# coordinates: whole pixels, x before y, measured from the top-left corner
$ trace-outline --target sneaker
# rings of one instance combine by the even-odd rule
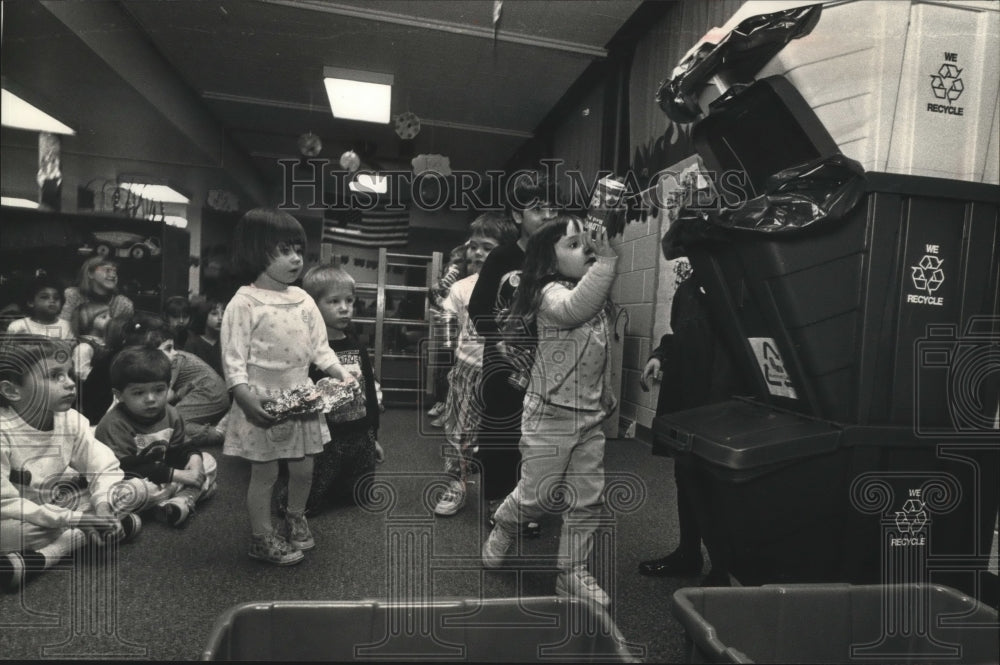
[[[589,602],[593,602],[605,607],[610,604],[610,599],[607,594],[600,586],[584,565],[578,565],[569,570],[561,572],[557,579],[555,589],[557,595],[566,598],[577,598]]]
[[[174,527],[180,526],[193,512],[193,506],[183,498],[175,497],[158,504],[153,511],[156,519]]]
[[[437,402],[427,411],[427,415],[433,418],[440,416],[444,411],[446,405],[445,402]]]
[[[281,566],[297,564],[303,560],[304,555],[300,550],[289,543],[277,533],[270,533],[262,536],[252,535],[248,555],[252,558]]]
[[[534,520],[523,524],[520,531],[522,536],[532,538],[538,538],[541,534],[540,524]],[[490,500],[488,504],[488,514],[487,521],[490,527],[495,527],[496,524],[494,516],[496,511],[502,503],[502,500]]]
[[[0,589],[6,592],[18,590],[25,578],[26,565],[22,555],[18,552],[10,552],[0,556]]]
[[[204,489],[201,495],[198,499],[200,501],[205,501],[211,498],[216,494],[218,489],[216,481],[213,481],[208,487]]]
[[[516,537],[516,534],[508,531],[501,526],[497,525],[491,531],[483,546],[481,555],[483,566],[487,568],[499,568],[502,564],[505,557]]]
[[[126,543],[135,539],[141,530],[142,526],[142,521],[138,514],[130,513],[123,516],[120,520],[123,534],[119,541],[121,543]]]
[[[442,516],[450,516],[455,514],[465,505],[466,499],[466,491],[464,485],[461,481],[456,479],[451,481],[448,488],[444,493],[433,510],[435,514]]]
[[[285,527],[287,534],[287,539],[290,544],[300,550],[304,551],[309,550],[315,547],[315,542],[310,530],[304,513],[296,513],[286,510],[285,517]]]

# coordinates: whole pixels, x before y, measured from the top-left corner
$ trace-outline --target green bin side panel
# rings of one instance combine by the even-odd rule
[[[823,585],[805,584],[734,588],[683,588],[674,593],[673,612],[693,642],[692,662],[829,663],[834,662],[909,662],[998,663],[997,611],[951,588],[938,585],[855,586],[839,584]]]
[[[998,283],[1000,272],[1000,229],[997,199],[1000,188],[931,178],[870,173],[866,198],[842,220],[790,233],[734,233],[730,242],[710,242],[689,247],[689,258],[706,289],[715,322],[755,383],[755,396],[779,407],[844,423],[914,425],[915,410],[923,428],[951,425],[946,376],[936,366],[926,367],[917,361],[917,351],[931,328],[949,327],[959,344],[973,318],[998,314]],[[795,398],[769,389],[748,338],[773,338],[796,393]]]
[[[598,608],[553,597],[438,601],[423,603],[382,603],[375,601],[284,601],[242,604],[225,612],[216,623],[202,658],[206,660],[322,661],[408,661],[445,662],[450,661],[521,662],[550,659],[568,662],[631,662],[635,660],[610,617]]]

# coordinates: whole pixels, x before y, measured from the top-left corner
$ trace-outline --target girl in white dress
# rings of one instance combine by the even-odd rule
[[[331,439],[322,412],[278,421],[265,410],[262,404],[284,389],[311,384],[308,374],[310,363],[356,390],[357,382],[340,363],[334,351],[328,345],[326,327],[314,300],[303,290],[292,285],[302,271],[305,234],[297,219],[281,210],[258,208],[246,213],[236,227],[233,242],[233,267],[253,281],[239,289],[224,311],[220,338],[226,382],[234,397],[234,404],[227,421],[223,454],[243,457],[251,462],[251,476],[246,498],[253,534],[249,551],[250,557],[279,565],[295,564],[303,559],[302,551],[314,547],[315,543],[303,513],[311,486],[314,456]],[[287,460],[289,476],[288,507],[281,534],[274,529],[271,513],[271,496],[281,459]]]

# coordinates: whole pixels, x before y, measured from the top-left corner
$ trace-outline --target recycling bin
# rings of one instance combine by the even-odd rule
[[[692,644],[689,663],[839,663],[868,662],[917,663],[998,663],[997,611],[951,588],[938,585],[829,585],[768,585],[750,588],[681,588],[672,597],[672,612],[684,628]]]
[[[658,416],[651,426],[655,448],[664,451],[688,472],[690,500],[714,569],[727,571],[745,585],[781,582],[844,581],[845,543],[843,536],[848,526],[848,499],[845,489],[850,481],[852,455],[841,446],[842,429],[833,423],[780,410],[748,400],[738,399]]]
[[[994,1],[894,0],[831,0],[819,3],[807,2],[746,1],[724,25],[713,29],[681,59],[714,63],[713,67],[700,66],[698,80],[687,84],[693,91],[691,104],[705,113],[730,83],[781,75],[798,90],[845,155],[859,162],[865,170],[995,184],[1000,184],[1000,136],[998,120],[1000,105],[1000,52],[995,47],[1000,34],[1000,7]],[[712,54],[711,47],[721,45],[728,50],[724,57]],[[804,5],[812,5],[815,16],[802,14]]]
[[[215,621],[201,660],[326,661],[330,662],[419,660],[431,662],[459,661],[504,662],[551,661],[570,662],[639,662],[607,613],[593,604],[553,597],[439,600],[416,603],[394,603],[375,601],[283,601],[243,603],[228,609]]]
[[[687,242],[687,255],[707,293],[709,307],[719,329],[753,381],[755,397],[779,407],[843,423],[913,426],[917,432],[948,432],[970,427],[967,421],[992,415],[956,413],[970,403],[966,393],[976,390],[976,362],[962,361],[981,356],[997,344],[998,281],[1000,273],[1000,187],[913,176],[867,173],[863,200],[841,219],[775,233],[733,230],[726,238]]]
[[[658,416],[652,423],[654,449],[665,451],[688,472],[687,490],[713,569],[726,570],[742,584],[825,582],[875,583],[928,582],[947,584],[982,598],[1000,489],[1000,440],[992,429],[966,439],[925,439],[908,427],[846,425],[779,409],[748,399],[738,399]]]

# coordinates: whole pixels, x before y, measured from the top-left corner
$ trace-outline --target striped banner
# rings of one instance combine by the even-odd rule
[[[372,210],[329,210],[324,213],[324,224],[322,240],[342,245],[370,247],[384,247],[403,246],[408,245],[409,213],[408,209],[396,210],[386,210],[380,207]]]

